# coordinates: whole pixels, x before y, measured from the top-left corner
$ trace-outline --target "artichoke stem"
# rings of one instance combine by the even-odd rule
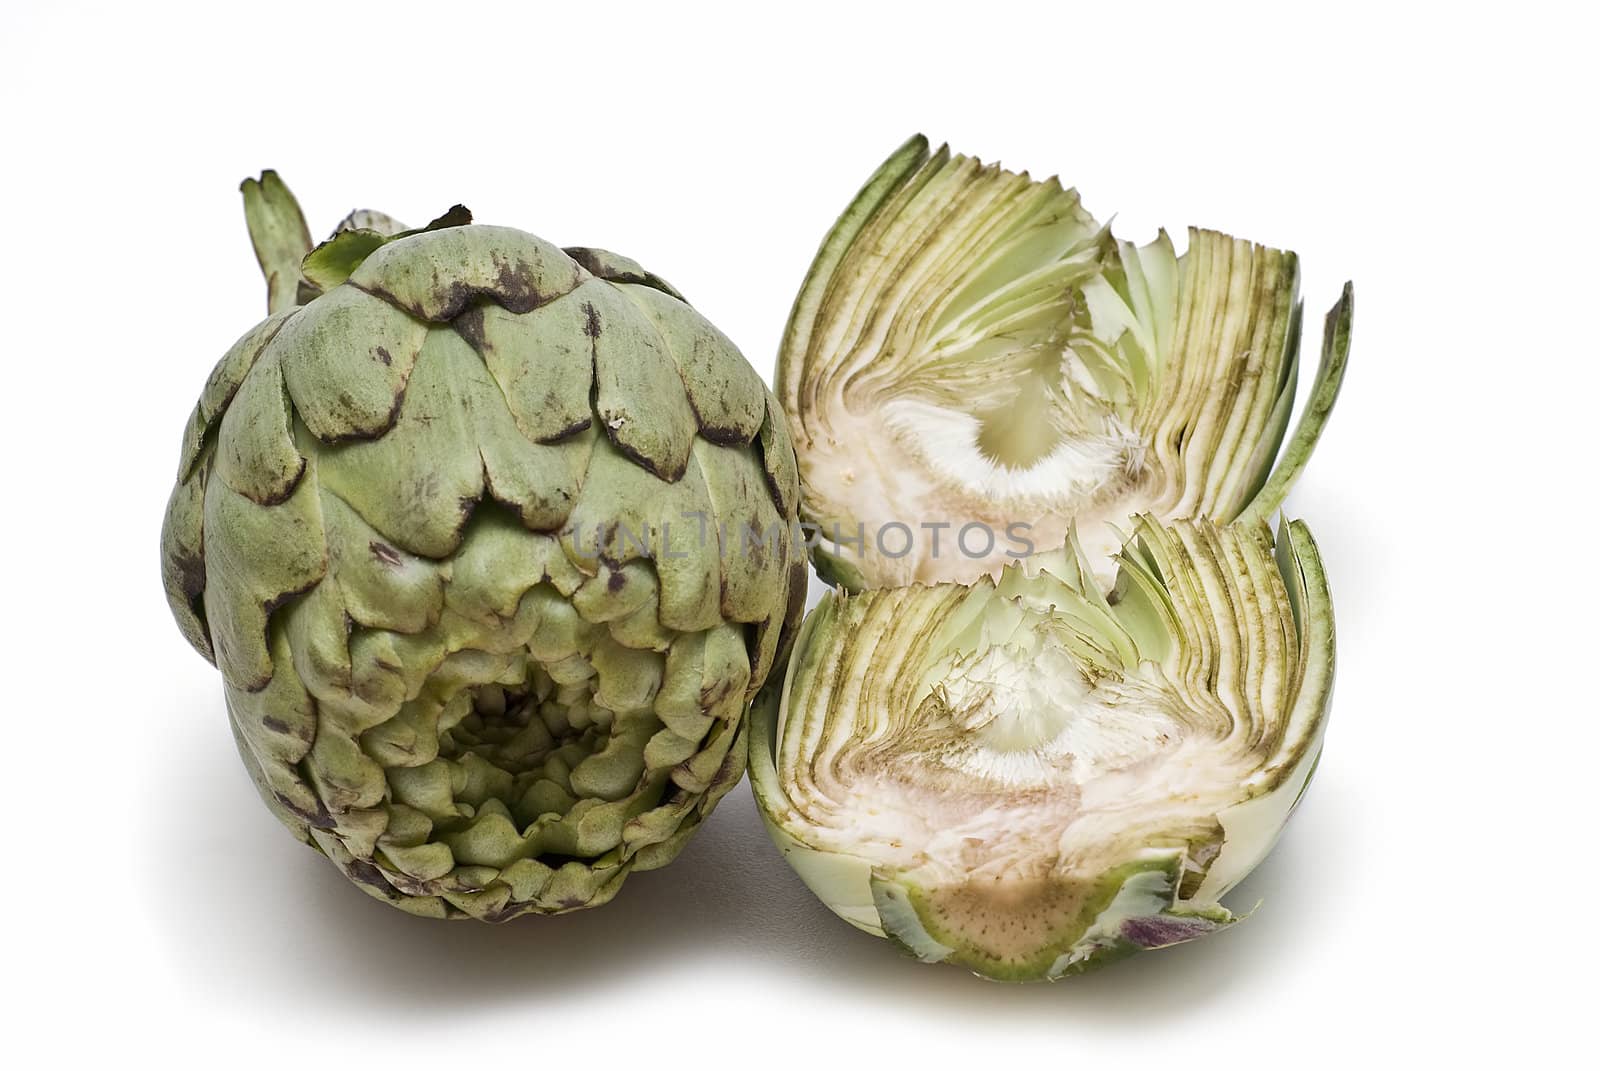
[[[246,179],[241,184],[247,223],[253,247],[268,286],[268,312],[274,314],[302,303],[302,289],[310,287],[301,272],[301,262],[313,247],[308,228],[296,199],[275,171],[268,169],[257,179]]]

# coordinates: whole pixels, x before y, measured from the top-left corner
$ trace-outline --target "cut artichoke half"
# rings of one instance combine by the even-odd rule
[[[1334,627],[1326,580],[1311,534],[1298,520],[1282,523],[1275,541],[1265,522],[1159,521],[1138,517],[1109,591],[1092,579],[1093,557],[1074,539],[1057,566],[1033,573],[1011,566],[996,580],[827,594],[803,624],[785,679],[764,691],[752,716],[750,763],[754,791],[773,839],[809,887],[840,917],[928,961],[949,961],[998,980],[1056,979],[1143,950],[1192,940],[1236,920],[1219,899],[1266,856],[1304,789],[1320,752],[1334,669]]]
[[[930,146],[919,135],[890,157],[870,179],[824,241],[796,300],[778,358],[777,387],[801,461],[802,521],[815,528],[815,562],[825,578],[853,589],[992,576],[1010,560],[1059,547],[1072,524],[1106,576],[1128,516],[1147,511],[1159,517],[1270,518],[1308,459],[1336,397],[1348,353],[1352,298],[1349,285],[1327,318],[1322,359],[1300,423],[1284,445],[1296,391],[1301,312],[1295,254],[1195,228],[1181,257],[1164,231],[1146,246],[1119,241],[1084,209],[1076,191]]]
[[[356,212],[314,250],[297,203],[273,172],[243,185],[251,236],[268,283],[270,317],[246,333],[216,366],[190,419],[162,534],[163,575],[171,609],[187,640],[219,668],[236,745],[268,808],[300,839],[321,851],[366,892],[416,915],[502,920],[528,913],[557,913],[607,902],[629,873],[665,865],[744,772],[746,711],[799,625],[807,571],[790,538],[798,495],[795,460],[776,401],[733,344],[658,278],[626,258],[591,248],[560,248],[517,229],[473,225],[460,207],[416,231],[376,212]]]

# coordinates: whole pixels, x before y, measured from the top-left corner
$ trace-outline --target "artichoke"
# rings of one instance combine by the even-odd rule
[[[788,538],[798,501],[795,457],[776,401],[734,346],[663,281],[628,259],[595,249],[560,249],[521,230],[475,225],[461,208],[414,232],[377,213],[355,213],[315,251],[291,194],[271,171],[243,186],[253,242],[268,281],[270,316],[243,335],[215,367],[188,424],[162,536],[163,576],[173,615],[190,643],[219,668],[237,749],[271,812],[367,892],[416,915],[494,920],[594,906],[610,899],[629,872],[663,866],[744,772],[747,706],[782,655],[804,603],[805,563]]]
[[[919,135],[896,152],[874,174],[825,239],[795,302],[778,361],[777,386],[800,457],[803,520],[813,534],[818,572],[850,588],[971,580],[1016,559],[1059,549],[1073,524],[1106,578],[1127,517],[1146,511],[1160,518],[1270,518],[1306,463],[1337,395],[1347,358],[1352,299],[1349,286],[1328,316],[1325,348],[1302,419],[1284,445],[1296,389],[1301,318],[1296,255],[1194,228],[1180,257],[1165,232],[1144,246],[1117,240],[1083,208],[1075,191],[929,146]]]
[[[799,453],[802,516],[819,571],[837,586],[803,624],[786,677],[761,695],[752,719],[751,782],[773,839],[812,890],[843,919],[926,960],[956,962],[993,979],[1057,979],[1141,950],[1186,941],[1234,921],[1219,899],[1267,854],[1319,758],[1333,671],[1333,614],[1317,549],[1303,523],[1267,527],[1321,435],[1347,365],[1352,303],[1350,286],[1327,317],[1320,368],[1292,435],[1301,316],[1295,255],[1197,229],[1180,257],[1164,232],[1144,246],[1118,240],[1084,210],[1075,191],[929,146],[917,137],[879,168],[824,241],[796,302],[779,359],[778,388]]]
[[[1094,582],[1092,559],[1075,540],[1058,573],[1008,566],[996,580],[827,594],[802,626],[785,681],[764,693],[752,717],[751,778],[769,833],[808,886],[841,918],[928,961],[949,961],[1002,980],[1057,979],[1136,952],[1192,940],[1235,921],[1218,900],[1268,853],[1317,764],[1333,678],[1334,632],[1326,580],[1313,540],[1299,521],[1282,525],[1275,544],[1265,522],[1176,521],[1165,526],[1144,515],[1117,556],[1118,579],[1108,592]]]

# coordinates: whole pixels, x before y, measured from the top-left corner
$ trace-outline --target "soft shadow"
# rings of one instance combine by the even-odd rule
[[[989,983],[956,968],[920,965],[836,919],[799,882],[767,839],[746,784],[736,788],[671,867],[629,877],[611,905],[556,918],[526,918],[499,926],[414,919],[364,895],[314,852],[294,842],[263,809],[234,754],[219,712],[211,731],[196,731],[166,762],[191,776],[152,786],[151,814],[184,816],[158,823],[144,881],[152,912],[164,925],[172,964],[190,985],[258,1009],[265,1005],[339,1007],[340,1014],[470,1016],[555,995],[578,996],[670,976],[669,963],[734,961],[801,984],[979,1023],[1017,1016],[1036,1023],[1042,1011],[1071,1029],[1123,1029],[1135,1022],[1194,1013],[1247,977],[1253,985],[1286,971],[1307,945],[1314,876],[1328,862],[1335,823],[1308,821],[1309,800],[1274,855],[1229,898],[1241,910],[1265,900],[1258,914],[1230,930],[1195,943],[1139,956],[1086,976],[1051,985],[1019,986]],[[215,699],[189,709],[215,708]]]
[[[365,895],[316,853],[294,841],[262,807],[221,725],[215,731],[194,733],[185,752],[166,756],[171,769],[188,771],[188,778],[152,785],[150,813],[184,817],[156,824],[144,886],[153,915],[164,925],[173,964],[187,981],[212,992],[232,990],[251,1003],[287,1000],[383,1013],[425,1008],[433,1014],[535,999],[543,992],[596,988],[636,980],[653,962],[697,960],[738,944],[766,910],[752,895],[741,871],[768,861],[787,872],[762,833],[752,802],[743,786],[713,816],[671,868],[630,876],[615,900],[603,908],[550,918],[525,918],[499,926],[413,918]]]

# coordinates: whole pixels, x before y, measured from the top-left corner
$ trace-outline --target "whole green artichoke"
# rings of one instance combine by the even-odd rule
[[[273,172],[243,185],[253,241],[268,280],[271,316],[247,332],[217,364],[188,425],[162,537],[163,576],[173,612],[186,638],[221,670],[233,735],[264,800],[283,823],[369,893],[417,915],[492,919],[571,910],[608,901],[629,872],[663,866],[743,773],[747,706],[783,653],[803,605],[806,570],[790,539],[798,502],[796,461],[778,404],[734,346],[664,282],[629,260],[597,250],[562,249],[515,229],[474,225],[459,207],[421,231],[404,231],[380,213],[355,213],[314,252],[296,202]]]

